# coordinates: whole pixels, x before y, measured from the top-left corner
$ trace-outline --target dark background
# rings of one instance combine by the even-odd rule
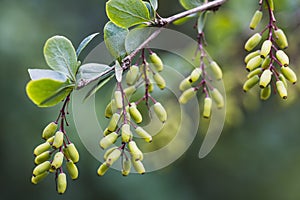
[[[300,198],[300,165],[299,86],[291,86],[289,100],[285,103],[276,96],[267,102],[260,102],[258,97],[252,94],[242,94],[241,83],[246,77],[242,59],[246,54],[243,50],[243,43],[252,32],[247,28],[251,17],[257,7],[257,1],[237,0],[230,0],[216,13],[209,16],[206,32],[210,53],[224,68],[228,103],[228,115],[224,130],[218,143],[211,153],[201,161],[197,156],[202,137],[198,137],[186,153],[177,161],[165,169],[140,176],[134,174],[124,178],[116,170],[111,170],[103,177],[97,177],[96,172],[99,162],[90,155],[81,143],[74,128],[72,136],[81,152],[81,160],[78,165],[80,170],[80,179],[76,181],[69,181],[67,193],[62,196],[56,195],[54,179],[50,177],[36,186],[30,183],[31,172],[34,166],[32,152],[35,146],[41,142],[40,134],[42,129],[47,123],[55,118],[58,108],[39,109],[30,102],[25,93],[25,86],[28,79],[27,68],[45,68],[46,64],[43,59],[42,48],[48,38],[57,34],[66,35],[76,47],[84,37],[95,32],[101,32],[107,20],[104,7],[105,2],[100,0],[79,1],[63,0],[29,0],[25,1],[11,0],[1,0],[0,5],[0,53],[1,69],[0,76],[1,98],[0,173],[1,177],[0,188],[0,199],[106,199],[211,199],[285,199],[292,200]],[[295,70],[299,71],[300,61],[299,57],[300,41],[300,2],[293,0],[275,0],[276,12],[280,27],[284,28],[289,37],[290,47],[287,51]],[[183,10],[176,1],[161,1],[159,12],[162,16],[168,16]],[[187,23],[182,28],[174,27],[191,36],[196,37],[192,28],[193,23]]]

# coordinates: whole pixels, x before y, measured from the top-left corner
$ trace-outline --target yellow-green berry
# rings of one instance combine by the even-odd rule
[[[262,36],[258,33],[255,34],[249,38],[245,44],[244,48],[246,49],[244,50],[250,51],[256,47],[260,42],[262,38]]]
[[[53,136],[54,135],[56,130],[57,130],[57,125],[58,127],[57,123],[53,122],[52,122],[48,124],[43,131],[42,136],[43,139],[47,139]]]
[[[258,75],[254,75],[254,76],[250,78],[245,82],[243,86],[243,90],[246,92],[252,88],[258,83],[260,79]]]
[[[124,88],[124,92],[127,98],[128,98],[133,94],[136,92],[136,88],[134,85],[129,87],[125,89]]]
[[[276,53],[276,57],[281,64],[285,67],[287,67],[289,64],[289,58],[285,52],[281,50],[278,50]]]
[[[278,29],[274,31],[276,38],[276,42],[278,46],[282,49],[284,49],[288,47],[288,41],[286,36],[282,29]]]
[[[256,75],[260,75],[262,73],[263,69],[262,68],[258,68],[250,72],[247,76],[248,80],[249,79]]]
[[[276,82],[276,86],[278,93],[279,94],[281,98],[286,99],[287,99],[287,90],[283,82],[279,80],[277,81]]]
[[[120,118],[120,114],[116,113],[114,113],[109,123],[107,129],[108,127],[108,130],[112,132],[116,130],[118,122]]]
[[[122,174],[123,176],[127,176],[130,172],[131,168],[131,161],[129,159],[125,158],[123,159],[122,170]]]
[[[50,143],[46,141],[46,142],[39,145],[34,149],[34,155],[37,156],[50,149],[51,147]]]
[[[256,50],[256,51],[250,53],[245,57],[244,61],[246,64],[253,58],[260,55],[260,50]]]
[[[34,184],[37,184],[45,178],[46,178],[49,173],[49,172],[46,171],[36,176],[32,176],[31,178],[31,182]]]
[[[154,109],[154,111],[156,115],[161,122],[165,123],[165,122],[167,119],[167,113],[163,106],[160,104],[162,103],[156,102],[153,107]]]
[[[42,163],[48,160],[49,159],[51,154],[50,155],[50,151],[46,151],[42,153],[37,156],[34,161],[37,165]]]
[[[69,160],[66,164],[66,166],[68,173],[73,180],[77,179],[79,174],[77,166],[76,166],[72,160]]]
[[[267,54],[268,56],[270,52],[272,47],[272,43],[271,40],[267,40],[265,41],[264,41],[262,45],[260,54],[262,58],[266,58],[267,56]]]
[[[122,142],[126,142],[126,143],[130,141],[132,138],[132,133],[130,129],[130,125],[128,124],[124,124],[121,129],[121,134]]]
[[[281,72],[287,80],[294,84],[297,82],[297,77],[295,73],[291,68],[287,67],[281,67]]]
[[[264,70],[260,78],[260,80],[259,84],[261,88],[264,88],[268,86],[271,81],[272,77],[272,73],[273,74],[271,70],[269,69],[265,69],[267,70]]]
[[[97,171],[97,173],[99,176],[103,176],[107,171],[109,168],[109,164],[108,166],[106,162],[105,162],[101,164]]]
[[[261,65],[261,68],[264,69],[268,69],[270,67],[271,61],[271,59],[268,55],[263,61]]]
[[[132,164],[136,172],[140,174],[144,174],[145,173],[145,169],[141,161],[139,159],[138,161],[132,160]]]
[[[153,76],[153,78],[159,88],[163,90],[166,86],[166,83],[164,79],[159,73],[155,73]]]
[[[137,108],[135,103],[130,103],[129,112],[131,116],[136,123],[141,123],[142,121],[142,116],[138,109]]]
[[[57,149],[58,148],[62,146],[63,145],[64,137],[64,133],[61,131],[57,131],[55,134],[54,140],[52,144],[53,147]]]
[[[112,133],[106,136],[100,140],[100,146],[102,149],[106,149],[107,148],[116,142],[117,138],[118,138],[118,134],[116,132],[112,132]]]
[[[57,169],[61,167],[63,162],[64,154],[61,152],[57,152],[54,156],[53,160],[51,164],[51,168],[53,169]]]
[[[49,170],[51,166],[51,165],[50,161],[46,161],[36,166],[33,171],[33,175],[36,176],[37,176]]]
[[[211,96],[212,98],[215,102],[217,104],[217,108],[220,109],[224,107],[224,99],[222,95],[219,91],[218,89],[214,88],[211,92]]]
[[[143,160],[143,154],[139,148],[137,146],[135,142],[136,141],[131,141],[128,143],[128,147],[130,154],[131,152],[132,159],[136,161],[141,160]]]
[[[200,77],[202,73],[202,69],[200,68],[195,68],[192,72],[189,78],[189,82],[196,82]]]
[[[57,191],[59,194],[63,194],[66,190],[67,186],[67,181],[66,174],[64,173],[59,173],[57,179]]]
[[[152,143],[152,136],[141,127],[137,127],[135,130],[136,134],[138,135],[145,140],[145,141],[150,143],[151,141]]]
[[[106,164],[107,166],[111,166],[114,162],[120,158],[121,154],[122,153],[120,149],[116,149],[112,151],[108,156],[106,160]]]
[[[262,11],[258,10],[257,10],[253,16],[250,23],[249,27],[254,30],[260,22],[262,18],[263,14]]]
[[[68,153],[68,158],[74,162],[75,163],[77,163],[79,160],[79,155],[78,151],[73,143],[69,143],[71,144],[68,144],[66,149]]]
[[[211,115],[212,103],[212,99],[210,97],[206,97],[204,100],[204,104],[203,115],[204,118],[209,118]]]
[[[139,67],[135,65],[132,65],[128,71],[126,75],[126,81],[127,85],[129,85],[130,86],[135,84],[139,76]]]
[[[104,154],[103,158],[105,159],[103,160],[107,160],[108,155],[114,150],[118,148],[119,147],[114,146],[116,147],[112,147],[107,150],[106,151]]]
[[[278,77],[280,81],[281,80],[284,84],[286,88],[287,86],[287,81],[283,74],[280,73]]]
[[[247,71],[251,71],[257,68],[262,64],[263,60],[259,54],[258,56],[257,56],[253,58],[247,63],[246,67]]]
[[[270,84],[266,87],[261,89],[260,96],[260,97],[262,100],[266,100],[269,99],[270,95],[271,97],[271,85]]]
[[[211,63],[210,61],[210,66],[214,75],[217,80],[221,80],[223,75],[222,71],[219,65],[214,61],[212,61]]]
[[[190,88],[191,88],[191,77],[190,76],[182,80],[179,86],[179,89],[182,91],[184,91]]]
[[[183,92],[181,96],[179,98],[179,103],[184,104],[185,104],[194,97],[196,96],[197,92],[198,91],[194,88],[191,88]]]
[[[151,61],[154,65],[156,69],[158,72],[162,71],[164,67],[163,64],[163,63],[159,56],[155,53],[151,53],[149,56],[149,57]]]
[[[114,95],[116,103],[116,107],[119,109],[122,109],[123,107],[123,99],[121,91],[115,91]]]

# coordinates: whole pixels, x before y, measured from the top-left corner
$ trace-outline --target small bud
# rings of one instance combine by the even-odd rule
[[[249,72],[257,68],[262,64],[263,60],[264,59],[259,56],[257,56],[253,58],[247,63],[246,68],[248,72],[249,70]]]
[[[279,80],[280,81],[276,81],[276,87],[279,94],[281,98],[286,99],[287,99],[287,90],[283,82]]]
[[[260,78],[260,80],[259,84],[261,88],[264,88],[268,86],[271,81],[272,77],[273,72],[272,74],[271,70],[267,69],[265,70],[264,70]]]
[[[252,52],[247,55],[244,60],[244,61],[246,64],[253,58],[259,55],[260,55],[260,50],[259,50]]]
[[[104,154],[103,158],[105,159],[103,160],[107,160],[108,155],[113,152],[113,150],[117,149],[119,147],[114,146],[116,147],[112,147],[107,150],[106,151]]]
[[[272,43],[271,40],[267,40],[265,41],[264,41],[262,45],[260,54],[262,58],[266,58],[267,56],[267,54],[268,56],[270,52],[272,47]]]
[[[291,68],[287,67],[281,67],[281,71],[285,78],[289,81],[294,84],[297,82],[297,77],[295,73]]]
[[[212,99],[214,100],[217,105],[217,109],[218,108],[220,109],[224,107],[224,99],[222,95],[219,91],[218,89],[214,88],[211,92]]]
[[[162,71],[164,67],[163,64],[162,60],[160,58],[156,53],[153,53],[149,55],[149,57],[151,61],[154,65],[156,69],[158,72]]]
[[[34,161],[37,165],[42,163],[48,160],[49,159],[51,154],[50,155],[50,151],[46,151],[42,153],[37,156]]]
[[[204,118],[209,118],[211,114],[212,103],[212,99],[210,97],[206,97],[204,100],[204,104],[203,115]]]
[[[280,50],[279,49],[276,53],[276,56],[279,62],[285,67],[287,67],[289,64],[289,58],[284,51]]]
[[[79,174],[77,166],[74,164],[72,160],[70,160],[66,163],[66,167],[69,174],[71,178],[72,179],[74,180],[78,178],[78,174]]]
[[[97,173],[99,176],[103,176],[107,171],[109,168],[109,164],[108,166],[106,162],[105,162],[101,164],[97,171]]]
[[[46,178],[49,173],[49,172],[46,171],[36,176],[32,176],[31,178],[31,182],[34,184],[37,184],[45,178]]]
[[[116,142],[117,138],[118,138],[118,134],[116,132],[112,132],[112,133],[106,136],[100,140],[100,146],[102,149],[106,149],[107,148]]]
[[[125,158],[123,160],[122,170],[122,174],[123,176],[127,176],[130,172],[131,168],[131,161],[129,159]]]
[[[276,41],[277,45],[281,48],[279,49],[284,49],[288,47],[288,41],[286,36],[284,32],[282,31],[284,30],[278,29],[274,31],[276,37]]]
[[[79,160],[79,154],[74,144],[73,143],[69,143],[71,144],[68,144],[66,150],[68,151],[68,155],[69,159],[73,161],[75,163],[77,163]]]
[[[194,89],[196,88],[191,88],[183,92],[181,96],[179,98],[179,103],[184,104],[185,104],[195,96],[196,96],[197,92],[198,91]]]
[[[51,146],[49,142],[44,142],[46,143],[43,143],[37,146],[34,150],[34,155],[37,156],[50,149],[51,147]]]
[[[250,25],[249,24],[250,29],[254,30],[260,22],[262,18],[263,14],[262,11],[258,10],[257,10],[253,16],[251,20]]]
[[[139,67],[135,65],[132,65],[126,75],[126,81],[127,85],[129,85],[130,86],[135,84],[139,76]]]
[[[64,137],[64,133],[61,131],[57,131],[55,134],[54,140],[52,146],[57,149],[63,145]]]
[[[128,147],[130,154],[131,152],[132,159],[136,161],[141,160],[143,160],[143,154],[139,148],[137,146],[135,142],[136,141],[131,141],[128,143]]]
[[[164,79],[160,74],[156,73],[153,75],[153,78],[159,88],[163,90],[166,86],[166,83]]]
[[[126,143],[130,141],[132,138],[132,133],[130,129],[130,125],[128,124],[124,124],[121,129],[121,132],[122,142],[126,142]]]
[[[61,167],[63,162],[64,154],[61,152],[57,152],[54,156],[54,158],[51,164],[51,168],[53,169],[57,169]]]
[[[202,73],[202,69],[200,68],[195,68],[192,72],[189,79],[190,84],[192,81],[192,83],[197,81],[200,77]]]
[[[167,119],[167,113],[163,106],[162,107],[161,103],[157,102],[154,104],[154,111],[156,115],[161,122],[165,123],[165,122]]]
[[[59,173],[57,179],[57,191],[59,194],[63,194],[66,190],[67,186],[67,182],[66,175],[65,173]]]
[[[42,136],[43,139],[47,139],[54,135],[54,134],[56,130],[58,125],[56,124],[58,123],[52,122],[51,123],[47,125],[43,131]]]
[[[191,78],[190,77],[186,77],[188,78],[183,79],[180,84],[179,89],[182,91],[184,91],[190,88],[191,88],[191,80],[190,82]]]
[[[131,86],[127,88],[124,90],[124,92],[125,94],[128,99],[132,94],[134,94],[136,91],[136,87],[135,86]]]
[[[142,121],[142,116],[138,109],[137,108],[135,103],[130,103],[129,112],[131,116],[136,123],[141,123]]]
[[[49,170],[51,166],[50,162],[48,161],[46,161],[36,166],[33,171],[33,175],[36,176],[37,176]]]
[[[261,68],[264,69],[268,69],[270,67],[271,59],[268,55],[263,61],[261,65]]]
[[[261,89],[260,96],[260,97],[262,100],[266,100],[269,99],[270,95],[271,97],[271,85],[270,84],[266,87]]]
[[[221,80],[223,75],[222,71],[219,65],[214,61],[213,60],[210,64],[210,66],[214,75],[217,80]]]
[[[111,166],[114,162],[120,158],[121,154],[122,153],[120,149],[116,149],[114,150],[109,154],[107,158],[106,163],[107,166]]]
[[[145,173],[145,169],[141,161],[140,160],[138,161],[132,160],[132,162],[133,166],[137,173],[142,174],[144,174]]]
[[[243,86],[243,90],[246,92],[256,85],[259,81],[260,79],[258,75],[256,75],[250,78],[245,82]]]
[[[137,127],[135,130],[136,134],[138,135],[146,141],[146,142],[151,143],[152,141],[152,136],[141,127]]]
[[[118,109],[122,109],[123,107],[123,99],[121,91],[115,91],[114,95],[116,104],[116,106]]]
[[[244,50],[250,51],[256,47],[260,42],[262,38],[262,36],[258,33],[255,34],[247,40],[247,41],[244,47],[246,49]]]
[[[262,68],[258,68],[250,72],[247,76],[248,79],[252,78],[253,76],[261,74],[263,70]]]
[[[108,126],[108,130],[112,132],[116,130],[118,122],[120,118],[120,114],[116,113],[114,113],[110,121]]]

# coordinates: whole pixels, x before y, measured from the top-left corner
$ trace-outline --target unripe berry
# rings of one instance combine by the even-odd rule
[[[130,172],[131,168],[131,161],[129,159],[125,158],[124,160],[123,158],[122,170],[122,174],[123,176],[127,176]]]
[[[276,38],[276,42],[278,46],[282,49],[284,49],[288,47],[288,41],[286,36],[284,32],[282,31],[284,30],[278,29],[274,31]]]
[[[74,164],[72,160],[70,160],[66,163],[66,167],[69,174],[71,178],[72,179],[74,180],[78,178],[78,174],[79,174],[77,166]]]
[[[57,191],[59,194],[63,194],[66,190],[67,186],[67,182],[66,175],[65,173],[59,173],[57,179]]]
[[[245,82],[243,86],[243,90],[246,92],[256,85],[259,81],[260,79],[258,75],[256,75],[250,78]]]
[[[69,143],[71,144],[68,144],[66,149],[68,153],[68,158],[74,162],[75,163],[77,163],[79,160],[79,154],[74,144],[73,143]]]
[[[139,67],[135,65],[132,65],[126,75],[126,81],[127,85],[129,85],[130,86],[135,84],[139,76]]]
[[[52,144],[54,140],[55,136],[53,136],[46,140],[46,142],[48,142],[50,144]]]
[[[289,64],[289,58],[285,53],[284,51],[280,50],[279,50],[276,52],[276,56],[279,62],[285,67],[287,67]]]
[[[112,133],[112,132],[107,129],[109,128],[107,128],[103,131],[103,135],[106,136]]]
[[[50,151],[46,151],[42,153],[37,156],[34,161],[37,165],[42,163],[48,160],[49,159],[51,154],[50,155]]]
[[[51,165],[50,161],[46,161],[36,166],[33,171],[33,175],[36,176],[37,176],[49,170],[51,166]]]
[[[61,131],[57,131],[55,134],[54,140],[52,144],[53,147],[57,149],[58,148],[62,146],[63,145],[64,137],[64,133]]]
[[[258,68],[250,72],[247,76],[248,79],[252,78],[253,76],[261,74],[263,70],[262,68]]]
[[[136,134],[138,135],[146,141],[146,142],[151,143],[152,141],[152,136],[141,127],[137,127],[135,130]]]
[[[124,92],[125,94],[128,99],[132,94],[134,94],[136,91],[136,87],[135,86],[131,86],[127,88],[124,90]]]
[[[56,124],[58,123],[52,122],[48,124],[43,131],[42,136],[43,139],[47,139],[54,135],[54,134],[56,130],[58,125]]]
[[[153,107],[154,109],[154,111],[156,115],[161,122],[165,123],[165,122],[167,119],[167,113],[163,106],[160,104],[162,103],[156,102]]]
[[[271,97],[271,91],[272,93],[271,89],[271,85],[270,84],[266,87],[261,89],[260,96],[260,97],[262,100],[266,100],[269,99],[270,95]]]
[[[219,65],[214,61],[213,60],[210,64],[210,66],[214,75],[217,80],[221,80],[223,75],[222,71]]]
[[[267,69],[265,70],[264,70],[260,78],[260,80],[259,84],[261,88],[264,88],[268,86],[271,81],[272,77],[272,73],[271,70]]]
[[[115,103],[115,99],[113,99],[113,100],[112,99],[106,107],[105,112],[105,117],[107,118],[111,118],[112,114],[113,116],[112,105],[114,100],[114,104]]]
[[[189,82],[196,82],[200,77],[202,73],[202,69],[200,68],[195,68],[192,72],[190,76]]]
[[[115,91],[114,96],[116,104],[116,106],[118,109],[122,109],[123,107],[123,99],[121,91]]]
[[[108,166],[106,162],[105,162],[101,164],[97,171],[97,173],[99,176],[103,176],[107,171],[109,168],[109,164]]]
[[[247,41],[244,47],[246,49],[244,50],[250,51],[256,47],[260,42],[262,38],[262,36],[258,33],[255,34],[247,40]]]
[[[196,96],[197,92],[198,91],[194,89],[196,88],[191,88],[183,92],[181,96],[179,98],[179,103],[184,104],[185,104],[195,96]]]
[[[44,142],[46,143],[43,143],[37,146],[34,150],[34,155],[37,156],[50,149],[51,147],[51,146],[49,142]]]
[[[262,64],[263,60],[263,57],[262,59],[259,55],[253,58],[247,63],[246,68],[248,72],[249,70],[249,72],[257,68]]]
[[[294,84],[297,82],[297,77],[295,73],[291,68],[287,67],[281,67],[281,71],[285,78],[289,81]]]
[[[142,116],[138,109],[137,108],[135,103],[130,103],[129,112],[131,116],[136,123],[141,123],[142,121]]]
[[[150,82],[148,87],[148,91],[149,93],[153,92],[154,88],[153,83]]]
[[[158,72],[162,71],[164,66],[163,67],[163,63],[159,56],[155,53],[153,53],[149,55],[149,57],[151,61],[154,65],[156,69]]]
[[[163,90],[166,86],[166,83],[164,79],[159,73],[155,73],[153,76],[153,78],[159,88]]]
[[[118,122],[120,118],[120,114],[116,113],[114,113],[109,123],[107,129],[108,127],[108,130],[112,132],[116,130]]]
[[[63,162],[64,154],[61,152],[57,152],[54,156],[54,158],[51,164],[51,168],[53,169],[57,169],[61,167]]]
[[[211,115],[212,103],[212,99],[210,97],[206,97],[204,100],[204,104],[203,115],[204,118],[209,118]]]
[[[130,125],[128,124],[124,124],[121,129],[121,134],[122,142],[126,142],[126,143],[130,141],[132,138],[132,133],[130,129]]]
[[[270,67],[271,59],[268,55],[263,61],[261,65],[261,68],[264,69],[268,69]]]
[[[142,174],[144,174],[145,173],[145,169],[141,161],[140,160],[138,161],[132,160],[132,162],[133,166],[137,173]]]
[[[182,80],[179,86],[179,89],[182,91],[184,91],[190,88],[191,88],[191,80],[190,76]]]
[[[32,176],[31,178],[31,182],[34,184],[37,184],[45,178],[46,178],[49,173],[49,172],[46,171],[36,176]]]
[[[220,109],[224,107],[224,99],[222,95],[219,91],[218,89],[214,88],[211,92],[211,96],[212,98],[215,102],[217,104],[217,108]]]
[[[112,132],[112,133],[106,136],[100,140],[100,146],[102,149],[106,149],[107,148],[116,142],[117,138],[118,138],[118,134],[116,132]]]
[[[131,141],[128,143],[128,147],[130,154],[131,152],[132,159],[136,161],[141,160],[143,160],[143,154],[139,148],[137,146],[135,142],[136,141]]]
[[[279,74],[279,78],[278,76],[279,80],[281,80],[284,84],[287,89],[287,81],[283,74]]]
[[[103,160],[107,160],[108,155],[113,152],[113,150],[117,149],[119,147],[114,146],[116,147],[112,147],[107,150],[106,151],[104,154],[103,158],[105,159]]]
[[[260,50],[259,50],[252,52],[247,55],[244,60],[244,61],[246,64],[253,58],[259,55],[260,55]]]
[[[276,81],[276,86],[278,93],[279,94],[281,98],[286,99],[287,99],[287,90],[283,82],[279,80],[280,81]]]
[[[274,4],[273,0],[267,0],[268,2],[269,8],[270,6],[271,11],[274,11]]]
[[[271,40],[267,40],[265,41],[264,41],[262,45],[260,54],[262,58],[266,58],[267,56],[267,54],[268,56],[270,52],[272,47],[272,43]]]
[[[262,18],[263,14],[262,11],[258,10],[257,10],[253,16],[251,20],[250,25],[249,24],[250,29],[254,30],[260,22]]]
[[[122,153],[120,149],[116,149],[114,150],[109,154],[107,158],[106,163],[107,166],[111,166],[114,162],[120,158],[121,154]]]

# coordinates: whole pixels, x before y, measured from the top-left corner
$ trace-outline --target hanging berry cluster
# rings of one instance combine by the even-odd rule
[[[273,0],[260,0],[259,5],[259,10],[256,11],[250,23],[250,27],[253,31],[260,22],[263,16],[263,11],[265,7],[269,17],[269,22],[265,28],[260,32],[255,34],[249,38],[245,44],[245,50],[250,52],[245,58],[246,68],[249,73],[247,76],[248,80],[243,84],[243,90],[246,92],[258,84],[261,88],[260,97],[263,100],[267,100],[271,95],[273,85],[274,87],[281,98],[285,99],[288,97],[287,86],[287,81],[288,81],[294,84],[297,82],[297,77],[293,70],[288,66],[290,65],[289,58],[284,51],[288,46],[287,38],[283,30],[276,25],[276,21],[274,13],[274,4]],[[261,47],[257,50],[255,50],[260,43]]]

